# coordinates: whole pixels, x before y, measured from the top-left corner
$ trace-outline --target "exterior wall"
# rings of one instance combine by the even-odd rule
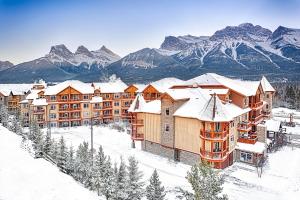
[[[265,92],[263,96],[263,101],[264,101],[268,104],[264,105],[263,109],[263,113],[267,115],[267,116],[265,117],[269,119],[272,115],[273,101],[273,92]]]
[[[175,142],[174,138],[175,132],[174,119],[173,115],[175,112],[185,101],[174,101],[171,99],[166,97],[166,98],[161,99],[161,144],[164,146],[170,147],[174,147]],[[166,127],[167,123],[169,126],[169,131],[166,131]],[[169,109],[169,115],[166,114],[166,109]]]
[[[159,114],[144,113],[144,136],[145,140],[156,143],[160,143],[161,139],[160,134],[161,127],[160,126],[160,122],[161,118]]]
[[[261,124],[260,124],[258,125],[257,126],[257,133],[258,141],[261,142],[265,143],[266,142],[267,132],[267,127],[265,125]]]
[[[196,119],[179,117],[175,117],[175,148],[184,150],[198,154],[199,154],[200,150],[200,139],[199,134],[200,136],[200,130],[202,129],[202,125],[200,121]]]
[[[232,104],[233,103],[241,108],[245,108],[248,107],[248,101],[247,97],[244,96],[235,92],[235,91],[230,90],[230,100],[232,100]]]

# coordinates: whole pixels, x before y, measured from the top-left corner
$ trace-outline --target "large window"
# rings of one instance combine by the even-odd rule
[[[119,101],[115,101],[117,102],[114,102],[114,106],[119,106]]]
[[[84,109],[85,109],[89,108],[89,104],[84,103],[83,105]]]
[[[50,119],[55,119],[56,118],[56,114],[54,113],[50,113],[49,116]]]
[[[50,110],[55,110],[56,109],[56,105],[55,104],[51,104],[50,106]]]
[[[252,153],[245,152],[241,152],[240,155],[240,160],[244,162],[252,163],[252,159],[253,157]]]
[[[119,115],[119,110],[117,109],[118,110],[114,110],[114,114],[117,115]]]
[[[51,95],[50,97],[50,101],[56,101],[56,96],[55,95]]]

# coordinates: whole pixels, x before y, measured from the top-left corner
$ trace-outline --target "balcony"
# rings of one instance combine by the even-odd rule
[[[213,150],[213,152],[202,150],[204,149],[200,149],[201,158],[202,157],[207,159],[216,160],[221,160],[225,159],[228,153],[228,147],[227,149],[222,151],[223,150],[219,149]]]
[[[69,119],[69,117],[59,117],[59,120],[62,121],[68,121]]]
[[[256,134],[250,134],[249,136],[245,137],[238,138],[238,142],[249,144],[254,144],[256,143],[258,139]]]
[[[69,111],[80,111],[82,109],[79,107],[73,107],[69,108]]]
[[[262,114],[264,117],[270,117],[271,113],[271,111],[263,111]]]
[[[112,105],[103,105],[103,110],[108,109],[112,109]]]
[[[93,110],[101,110],[103,108],[100,106],[95,106],[94,105]]]
[[[211,140],[225,140],[227,138],[228,134],[228,130],[226,129],[222,131],[207,131],[207,130],[205,131],[201,130],[200,132],[200,136],[202,139]]]
[[[259,102],[251,102],[249,103],[249,107],[252,109],[258,109],[262,108],[263,104],[263,102],[261,101]]]
[[[243,132],[249,132],[251,129],[251,123],[248,121],[243,121],[239,123],[237,127],[237,130]]]
[[[144,140],[144,134],[142,133],[132,133],[131,135],[131,139],[134,140],[139,140],[137,141]]]
[[[263,115],[261,114],[257,115],[254,115],[250,117],[251,123],[254,124],[259,124],[262,120],[263,122]]]
[[[46,109],[36,109],[38,110],[33,110],[33,114],[44,114],[45,110]]]
[[[38,118],[37,121],[37,123],[45,123],[45,119],[43,118]]]

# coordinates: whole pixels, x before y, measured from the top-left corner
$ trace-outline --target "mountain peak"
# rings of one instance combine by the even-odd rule
[[[82,45],[78,47],[75,53],[75,55],[76,55],[80,54],[85,55],[89,57],[93,57],[93,54],[84,46]]]
[[[71,58],[73,55],[73,53],[68,49],[67,48],[64,44],[62,44],[58,45],[52,46],[49,54],[54,54],[67,59],[67,58]]]
[[[8,61],[0,61],[0,71],[7,69],[15,65],[12,64],[14,63],[12,63]]]

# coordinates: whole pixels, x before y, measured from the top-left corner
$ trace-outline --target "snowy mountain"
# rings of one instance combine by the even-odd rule
[[[42,78],[47,81],[62,81],[68,79],[76,78],[76,77],[91,73],[97,75],[97,80],[99,78],[107,66],[111,63],[116,61],[121,58],[103,45],[99,50],[93,51],[89,51],[85,46],[79,46],[75,53],[71,52],[65,45],[61,44],[61,45],[52,46],[49,53],[43,57],[27,62],[19,64],[2,71],[0,74],[0,78],[1,82],[31,82]]]
[[[126,56],[117,62],[111,64],[108,68],[115,72],[126,81],[130,81],[134,77],[138,78],[142,73],[147,73],[147,78],[143,77],[142,81],[148,81],[149,76],[155,80],[161,78],[163,73],[167,76],[174,76],[180,78],[187,79],[199,74],[210,72],[215,72],[225,75],[251,78],[263,74],[270,74],[280,77],[284,76],[290,79],[296,79],[295,74],[300,74],[300,30],[287,28],[280,26],[273,32],[258,25],[254,25],[250,23],[245,23],[237,26],[228,26],[221,30],[216,31],[212,36],[193,36],[189,35],[183,36],[167,36],[161,45],[160,49],[151,49],[147,48],[130,54]]]
[[[287,78],[289,80],[297,80],[300,73],[300,29],[295,29],[279,26],[274,32],[258,25],[254,25],[250,23],[246,23],[236,26],[228,26],[223,29],[217,31],[211,36],[195,36],[189,35],[174,37],[176,36],[166,36],[159,49],[144,48],[138,51],[129,54],[122,58],[111,51],[104,46],[95,51],[89,51],[85,46],[80,46],[74,54],[63,45],[59,45],[53,46],[48,54],[41,58],[25,63],[20,64],[5,70],[0,73],[0,78],[1,82],[30,81],[42,78],[49,81],[58,81],[73,78],[85,81],[97,81],[102,74],[116,74],[128,83],[137,82],[147,82],[157,80],[166,77],[175,77],[183,79],[189,79],[198,75],[209,72],[218,73],[224,75],[251,79],[255,79],[263,75],[271,75],[275,79]]]
[[[9,68],[13,66],[13,64],[11,62],[7,61],[0,61],[0,71],[2,71]]]

